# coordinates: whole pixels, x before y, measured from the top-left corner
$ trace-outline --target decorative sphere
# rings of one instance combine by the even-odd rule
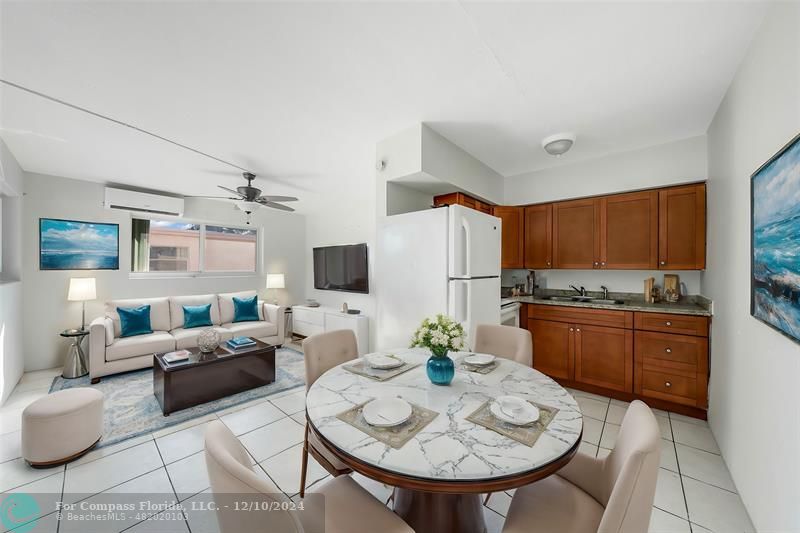
[[[198,346],[201,352],[206,353],[210,353],[217,349],[221,341],[220,333],[214,329],[209,328],[203,331],[198,338]]]

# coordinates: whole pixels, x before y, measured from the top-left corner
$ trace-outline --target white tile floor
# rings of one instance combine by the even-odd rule
[[[269,476],[289,497],[297,497],[303,430],[304,390],[292,390],[236,407],[173,427],[94,451],[67,466],[44,470],[31,469],[19,456],[19,415],[27,404],[46,393],[57,370],[27,373],[0,412],[0,492],[52,493],[68,499],[89,498],[99,493],[138,492],[169,495],[177,501],[190,502],[206,496],[209,486],[203,452],[203,433],[208,421],[220,419],[237,434],[265,476]],[[736,533],[754,530],[709,428],[705,422],[662,411],[656,411],[662,435],[662,457],[650,533]],[[613,446],[627,406],[624,402],[573,390],[585,416],[584,437],[580,452],[603,457]],[[186,522],[171,522],[167,530],[158,513],[145,520],[115,524],[115,530],[141,533],[149,531],[217,532],[217,524],[207,515],[190,515]],[[484,512],[489,532],[500,532],[513,492],[509,492],[492,495]],[[45,508],[33,531],[64,532],[68,530],[55,519],[55,501]],[[356,474],[355,479],[382,501],[387,501],[391,488]],[[327,473],[310,457],[308,479],[309,486],[326,481]]]

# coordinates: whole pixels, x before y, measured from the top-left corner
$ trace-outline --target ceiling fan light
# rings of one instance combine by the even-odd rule
[[[575,141],[576,137],[575,133],[568,133],[563,133],[555,134],[547,137],[542,140],[542,146],[547,153],[554,156],[559,157],[570,150]]]

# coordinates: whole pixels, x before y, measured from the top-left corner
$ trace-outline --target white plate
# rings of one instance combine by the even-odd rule
[[[491,413],[497,418],[508,423],[521,426],[531,424],[537,421],[540,415],[539,409],[526,400],[512,396],[502,396],[495,399],[490,406]]]
[[[410,404],[401,398],[379,398],[368,403],[362,408],[362,413],[366,422],[372,426],[377,427],[392,427],[403,423],[409,419],[412,413],[412,409]]]
[[[491,364],[496,359],[494,355],[486,354],[473,354],[464,358],[464,362],[470,365],[477,366],[485,366]]]
[[[367,357],[367,361],[370,367],[377,369],[392,369],[403,365],[404,361],[393,355],[375,354]]]

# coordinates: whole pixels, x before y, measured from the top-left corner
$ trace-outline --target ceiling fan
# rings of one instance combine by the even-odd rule
[[[291,212],[295,211],[293,208],[277,202],[289,202],[298,201],[299,198],[288,196],[262,195],[261,189],[252,186],[252,181],[257,177],[253,173],[246,171],[241,174],[248,183],[246,186],[239,186],[235,190],[221,185],[217,187],[236,196],[191,196],[197,198],[207,198],[233,200],[241,203],[236,205],[248,215],[248,225],[249,223],[249,217],[254,207],[263,206],[275,209]]]

